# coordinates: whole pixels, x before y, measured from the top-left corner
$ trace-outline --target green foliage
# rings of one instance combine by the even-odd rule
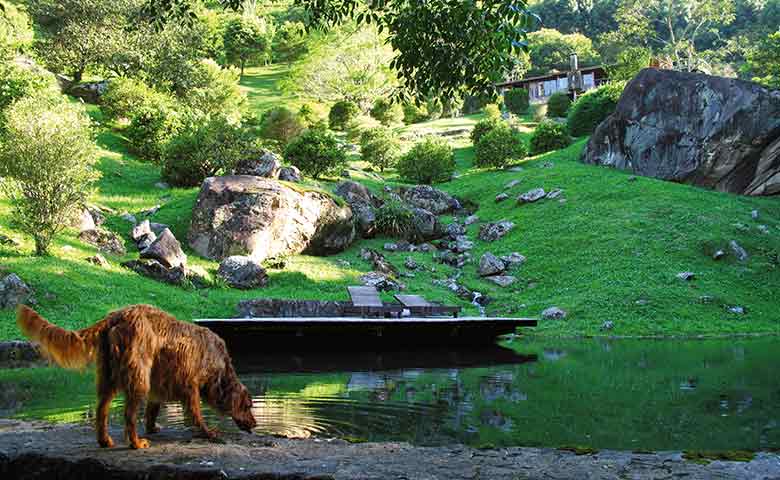
[[[0,113],[18,99],[35,95],[38,92],[46,90],[53,92],[57,90],[55,78],[50,73],[32,66],[26,67],[10,62],[0,62]]]
[[[290,63],[296,61],[307,52],[305,25],[301,22],[295,21],[285,21],[277,30],[273,38],[272,49],[273,58],[275,62],[286,62]]]
[[[570,134],[575,137],[591,134],[601,122],[615,110],[618,101],[627,82],[611,82],[595,89],[587,92],[578,98],[571,106],[568,113],[567,120]]]
[[[360,136],[361,155],[364,160],[383,171],[387,168],[393,166],[397,160],[400,154],[400,143],[398,139],[389,128],[383,127],[376,127],[363,130]]]
[[[108,119],[131,119],[139,113],[144,107],[162,104],[173,105],[173,100],[167,95],[153,89],[140,80],[131,78],[119,77],[110,81],[105,92],[101,97],[101,103],[102,111]]]
[[[301,133],[305,127],[300,117],[286,107],[280,106],[269,109],[263,113],[260,125],[260,135],[264,138],[275,141],[284,148],[290,141]]]
[[[427,136],[415,145],[399,159],[397,166],[398,173],[405,180],[421,184],[428,184],[449,181],[455,170],[455,159],[453,149],[446,140],[435,136]]]
[[[501,119],[501,112],[500,107],[496,104],[492,103],[484,106],[484,113],[486,118],[491,120],[495,120],[497,121]]]
[[[502,123],[499,117],[487,116],[475,124],[470,134],[470,137],[473,145],[477,146],[476,145],[482,137],[487,133],[498,127]]]
[[[550,151],[561,149],[567,147],[573,142],[569,135],[565,126],[559,123],[550,121],[543,121],[534,130],[529,143],[531,155],[536,155]]]
[[[330,128],[334,130],[344,130],[350,122],[356,118],[360,114],[360,109],[354,102],[346,100],[341,100],[332,105],[328,116]]]
[[[310,104],[304,102],[299,109],[298,113],[298,117],[304,125],[309,126],[313,125],[317,122],[317,118],[313,108]]]
[[[613,81],[629,81],[635,77],[642,69],[650,66],[652,56],[652,52],[648,48],[639,46],[623,48],[618,54],[616,63],[608,68],[609,79]]]
[[[309,129],[291,141],[284,151],[284,157],[286,162],[299,168],[302,173],[317,179],[326,174],[335,174],[346,164],[347,158],[346,153],[331,132],[323,129]]]
[[[371,116],[383,125],[388,126],[402,121],[404,116],[403,108],[398,104],[383,98],[378,98],[370,111]]]
[[[162,171],[162,178],[173,186],[190,187],[199,186],[205,178],[226,173],[233,169],[240,160],[247,158],[257,158],[262,155],[261,145],[241,126],[229,123],[225,118],[214,118],[200,124],[188,126],[168,143],[165,153]]]
[[[406,124],[412,124],[421,122],[425,121],[429,119],[427,109],[425,105],[419,106],[414,103],[410,102],[402,105],[403,117],[403,122]]]
[[[124,131],[129,143],[130,150],[145,160],[156,162],[161,161],[168,143],[179,131],[183,125],[182,115],[175,108],[169,99],[162,96],[141,106],[131,120],[130,124]]]
[[[481,95],[466,95],[463,100],[462,111],[464,115],[469,115],[477,113],[485,108],[489,104],[491,100],[488,95],[483,94]]]
[[[395,199],[391,199],[385,201],[380,207],[375,210],[375,227],[378,234],[388,237],[399,238],[407,238],[414,229],[413,223],[414,215],[412,210],[404,203]]]
[[[521,115],[527,112],[530,103],[528,90],[521,88],[513,88],[504,92],[504,104],[508,111],[516,115]]]
[[[6,122],[0,143],[0,175],[6,180],[1,184],[15,211],[15,219],[35,241],[36,254],[43,255],[47,253],[53,237],[65,228],[71,215],[86,199],[91,184],[99,177],[93,167],[97,157],[90,127],[90,120],[79,106],[50,95],[26,97],[13,104],[5,113]]]
[[[185,93],[181,98],[181,102],[189,108],[189,110],[203,116],[219,116],[228,118],[235,122],[241,119],[246,102],[246,96],[239,85],[239,72],[232,68],[222,68],[212,59],[203,59],[195,64],[191,82]]]
[[[780,88],[780,30],[763,38],[757,46],[749,52],[745,68],[752,77],[753,81],[760,83],[772,88]]]
[[[556,92],[551,95],[547,103],[547,116],[551,118],[559,118],[566,117],[569,108],[572,102],[567,93],[561,92]]]
[[[577,53],[580,66],[590,66],[599,64],[601,60],[599,54],[594,48],[590,39],[579,33],[565,34],[553,29],[544,28],[535,32],[528,34],[528,41],[531,66],[528,75],[541,75],[546,74],[553,70],[566,71],[570,70],[570,55],[573,51]]]
[[[480,138],[475,147],[475,165],[482,168],[492,167],[493,168],[500,168],[505,166],[513,160],[522,160],[527,154],[527,148],[524,141],[517,132],[505,124],[500,124],[486,133]]]
[[[233,16],[226,24],[224,35],[224,44],[226,59],[232,64],[240,67],[240,75],[243,75],[246,65],[269,58],[274,34],[273,24],[268,23],[263,19],[245,14]]]
[[[12,57],[17,53],[27,49],[32,42],[33,38],[33,32],[28,15],[21,9],[12,3],[0,0],[0,61]]]

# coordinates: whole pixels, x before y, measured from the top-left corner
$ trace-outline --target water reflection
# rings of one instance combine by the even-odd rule
[[[259,432],[302,438],[313,436],[343,437],[376,441],[402,440],[425,445],[455,443],[505,445],[585,445],[601,448],[636,449],[766,449],[780,447],[780,384],[776,373],[778,340],[774,339],[696,341],[549,341],[516,343],[512,349],[493,349],[487,352],[366,353],[314,356],[301,353],[268,356],[234,355],[241,378],[253,393]],[[188,421],[179,404],[168,404],[160,415],[163,424],[184,426]],[[62,412],[76,412],[82,421],[92,419],[92,397],[80,405],[62,405]],[[219,422],[222,429],[235,429],[231,421],[206,412],[209,422]],[[115,406],[115,423],[121,423],[121,405]],[[72,415],[62,420],[74,421]]]

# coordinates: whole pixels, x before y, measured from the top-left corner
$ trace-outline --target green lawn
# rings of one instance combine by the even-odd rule
[[[280,87],[280,83],[286,77],[288,70],[287,65],[279,64],[267,66],[246,68],[240,83],[247,95],[250,110],[259,113],[277,106],[286,106],[292,109],[297,110],[303,102],[299,97],[284,92]]]
[[[569,311],[567,320],[544,322],[535,332],[541,335],[658,335],[745,333],[780,333],[775,287],[780,284],[780,203],[777,198],[748,198],[645,178],[631,182],[625,172],[581,164],[577,160],[585,139],[561,151],[526,160],[523,172],[472,169],[473,151],[467,136],[453,140],[458,163],[458,178],[438,187],[478,204],[481,221],[513,220],[517,227],[496,243],[476,242],[473,264],[467,265],[460,283],[491,296],[488,314],[536,316],[554,304]],[[91,201],[115,209],[106,226],[125,236],[129,252],[124,258],[108,256],[112,266],[105,270],[83,261],[97,250],[79,241],[74,230],[67,232],[56,239],[50,258],[34,258],[32,241],[14,227],[9,206],[0,199],[0,232],[22,242],[20,249],[0,245],[0,268],[17,274],[34,288],[40,312],[70,329],[89,325],[110,310],[132,303],[153,303],[184,319],[233,316],[239,299],[260,297],[328,299],[346,299],[346,288],[371,267],[358,257],[361,247],[380,248],[388,239],[359,240],[348,250],[334,257],[292,257],[284,271],[270,271],[271,282],[265,290],[241,291],[217,287],[189,290],[157,283],[121,268],[118,262],[138,256],[129,239],[130,224],[118,217],[124,211],[135,213],[160,203],[162,207],[152,220],[170,224],[175,235],[184,242],[197,189],[160,190],[153,185],[159,181],[159,167],[133,159],[123,148],[123,140],[115,132],[103,131],[98,138],[102,157],[98,167],[103,174]],[[430,254],[388,254],[388,258],[400,268],[408,255],[425,265],[428,271],[403,280],[409,290],[440,301],[461,304],[472,314],[477,310],[431,280],[455,274],[454,268],[433,263]],[[520,281],[505,290],[476,277],[476,261],[486,250],[498,255],[517,251],[528,257],[528,262],[516,273]],[[250,69],[244,79],[254,109],[298,102],[280,94],[276,86],[284,67]],[[565,202],[547,199],[525,206],[515,205],[514,196],[536,187],[563,189]],[[444,119],[403,128],[420,132],[469,127],[479,118]],[[711,259],[713,249],[728,249],[728,241],[736,240],[751,254],[748,262],[738,262],[731,255],[718,262]],[[374,173],[353,171],[353,177],[380,193],[384,184],[399,182],[391,170],[384,180]],[[0,339],[20,338],[11,311],[0,311]],[[188,250],[190,266],[212,277],[218,263],[201,259]],[[508,192],[512,199],[496,204],[493,199],[514,178],[522,182]],[[686,283],[674,276],[683,271],[696,272],[697,279]],[[731,304],[746,307],[747,315],[735,315],[726,310]],[[611,332],[600,332],[600,326],[608,319],[616,325]],[[315,184],[323,188],[333,188],[336,179]],[[469,235],[475,239],[479,224],[469,227]],[[759,221],[751,220],[752,209],[760,210]],[[758,223],[769,226],[769,233],[760,233]]]

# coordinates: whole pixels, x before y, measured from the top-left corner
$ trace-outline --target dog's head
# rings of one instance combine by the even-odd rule
[[[230,396],[230,414],[237,426],[242,430],[249,432],[257,425],[256,421],[252,412],[252,398],[245,386],[237,381]]]

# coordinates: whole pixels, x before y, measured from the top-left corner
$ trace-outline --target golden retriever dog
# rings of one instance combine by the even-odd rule
[[[231,416],[240,429],[250,432],[257,424],[251,410],[252,402],[249,392],[237,377],[223,340],[208,329],[180,321],[159,309],[148,305],[134,305],[109,313],[104,319],[92,326],[78,331],[68,331],[48,322],[33,310],[25,306],[18,307],[17,323],[24,335],[40,345],[45,356],[64,368],[81,369],[92,363],[96,365],[97,407],[97,441],[101,447],[112,447],[114,443],[108,432],[108,417],[111,401],[118,392],[123,392],[125,399],[125,435],[131,447],[137,449],[149,448],[148,439],[139,438],[136,428],[136,418],[141,401],[146,399],[145,426],[146,434],[158,432],[156,421],[162,402],[181,401],[192,417],[195,426],[206,438],[215,439],[218,431],[207,428],[201,413],[201,397],[217,411]]]

